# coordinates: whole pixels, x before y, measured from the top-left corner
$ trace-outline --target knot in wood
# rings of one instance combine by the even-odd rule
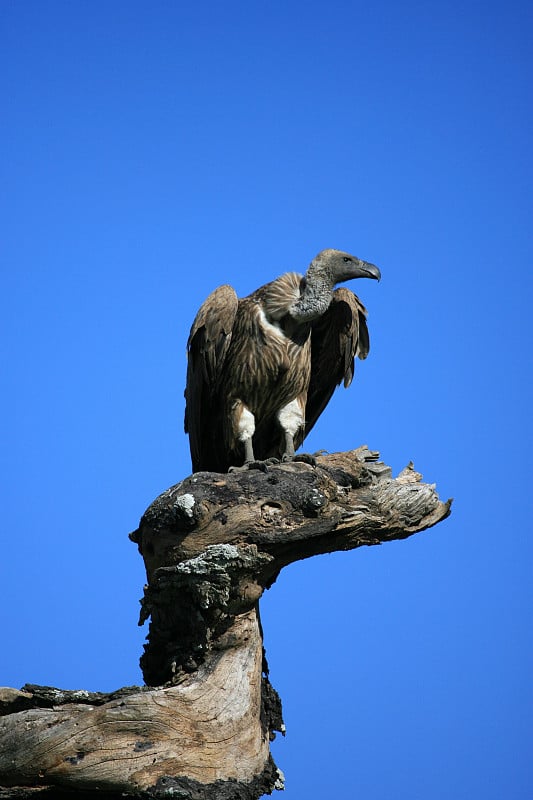
[[[261,507],[261,516],[263,521],[269,524],[278,524],[283,514],[283,509],[280,503],[272,501],[266,501]]]

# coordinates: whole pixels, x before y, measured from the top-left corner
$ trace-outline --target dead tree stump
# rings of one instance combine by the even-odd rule
[[[432,526],[448,516],[451,502],[440,502],[434,487],[423,483],[411,464],[394,480],[388,467],[377,461],[378,455],[363,447],[357,450],[318,457],[316,467],[300,461],[269,467],[268,472],[196,473],[165,492],[147,509],[131,539],[137,543],[146,565],[147,584],[142,602],[141,622],[150,619],[149,635],[140,663],[147,686],[125,688],[110,694],[65,691],[26,684],[21,690],[0,689],[0,798],[58,797],[153,798],[178,797],[188,800],[254,800],[283,786],[283,778],[270,757],[269,742],[283,726],[279,697],[269,682],[258,615],[258,602],[264,589],[270,587],[284,566],[309,556],[404,538]]]

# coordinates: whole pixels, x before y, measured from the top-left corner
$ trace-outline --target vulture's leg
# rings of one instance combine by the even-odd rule
[[[244,404],[241,400],[236,400],[232,408],[234,429],[238,440],[243,444],[244,450],[244,464],[241,466],[233,466],[229,468],[230,472],[244,471],[250,469],[257,469],[267,472],[267,466],[265,462],[256,460],[254,453],[252,439],[255,432],[255,418],[253,414]]]
[[[255,462],[255,458],[254,454],[252,441],[252,437],[250,437],[246,439],[245,438],[244,443],[245,456],[244,463],[246,464],[250,463]]]
[[[277,417],[280,426],[284,434],[285,442],[284,451],[282,457],[282,461],[290,461],[295,458],[294,438],[299,429],[304,426],[304,415],[305,399],[300,396],[289,403],[278,412]]]
[[[244,464],[255,461],[252,440],[255,430],[255,419],[254,415],[244,403],[242,400],[238,399],[233,402],[231,409],[231,418],[233,433],[236,439],[242,443],[244,450]]]
[[[285,446],[282,458],[283,461],[288,461],[293,460],[295,455],[294,440],[294,436],[286,430],[284,431],[285,441]]]

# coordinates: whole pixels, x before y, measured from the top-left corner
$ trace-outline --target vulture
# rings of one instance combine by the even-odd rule
[[[343,287],[335,289],[336,284],[362,277],[380,280],[379,268],[348,253],[326,248],[312,260],[305,275],[289,272],[262,286],[245,298],[239,299],[231,285],[223,285],[213,291],[201,306],[192,325],[187,345],[188,362],[185,395],[185,431],[189,436],[193,471],[227,472],[231,467],[244,469],[278,460],[291,461],[342,380],[347,388],[353,379],[355,356],[364,360],[370,351],[365,307],[354,293]]]

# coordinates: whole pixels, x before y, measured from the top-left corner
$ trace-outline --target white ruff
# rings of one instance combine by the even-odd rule
[[[294,438],[295,433],[304,425],[304,417],[299,403],[297,399],[294,399],[280,410],[277,415],[278,420],[281,428]]]
[[[262,328],[269,333],[274,335],[281,340],[285,340],[286,336],[280,327],[274,322],[270,322],[267,317],[264,311],[261,307],[258,307],[258,314],[260,323]]]

